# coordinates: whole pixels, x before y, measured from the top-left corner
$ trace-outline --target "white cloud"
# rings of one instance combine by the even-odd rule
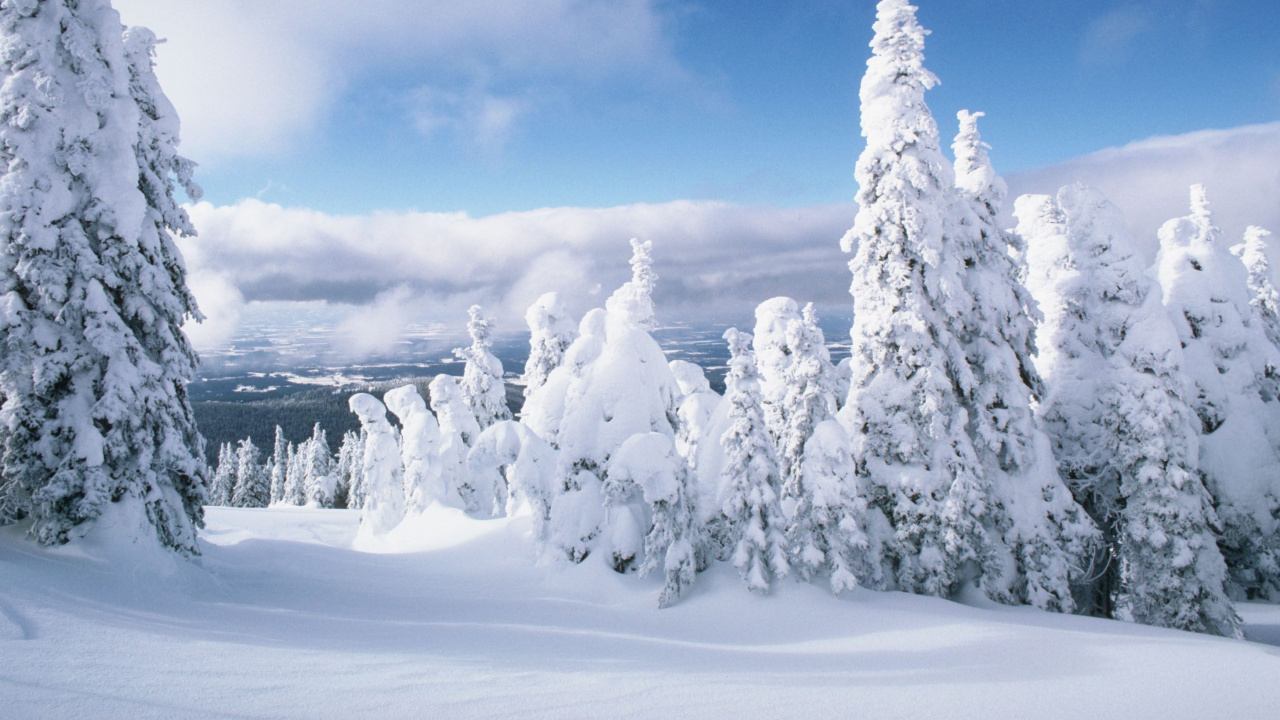
[[[373,0],[363,3],[335,0],[115,0],[125,24],[147,26],[171,41],[159,48],[157,74],[183,120],[184,153],[206,163],[286,149],[292,139],[317,129],[331,106],[352,83],[377,72],[417,73],[432,78],[444,90],[478,85],[482,89],[500,80],[526,87],[548,77],[590,82],[626,74],[641,82],[683,75],[669,48],[656,0]],[[491,94],[475,119],[481,142],[501,140],[522,108],[512,104],[519,94]]]
[[[1150,260],[1158,248],[1156,232],[1163,221],[1188,214],[1190,184],[1205,184],[1216,220],[1230,244],[1238,241],[1247,225],[1260,225],[1275,230],[1280,229],[1280,122],[1221,130],[1208,130],[1175,136],[1157,137],[1093,153],[1056,165],[1009,176],[1011,196],[1022,193],[1053,193],[1063,185],[1079,181],[1096,187],[1125,213],[1131,231]]]
[[[1082,63],[1086,65],[1101,65],[1115,63],[1125,58],[1135,38],[1152,27],[1150,10],[1133,5],[1127,5],[1111,11],[1093,20],[1088,26],[1082,40],[1079,54]]]

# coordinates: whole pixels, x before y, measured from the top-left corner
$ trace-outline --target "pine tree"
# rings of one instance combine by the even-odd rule
[[[338,483],[335,493],[335,506],[350,509],[361,509],[363,505],[363,495],[360,485],[360,477],[363,454],[363,444],[361,432],[349,431],[344,434],[338,455]]]
[[[967,430],[969,417],[963,397],[976,385],[964,349],[954,330],[955,320],[974,312],[972,299],[962,283],[963,260],[954,246],[955,183],[951,168],[939,150],[937,127],[924,101],[924,94],[938,79],[923,66],[924,30],[916,23],[915,8],[903,0],[882,0],[877,7],[873,53],[861,84],[862,128],[868,143],[856,166],[859,210],[854,225],[841,241],[845,252],[857,251],[849,266],[853,272],[854,324],[851,333],[851,387],[839,417],[853,439],[853,456],[859,475],[869,481],[874,501],[892,520],[896,536],[891,546],[898,589],[947,596],[971,576],[985,579],[1007,573],[992,548],[989,488]]]
[[[62,543],[84,533],[106,511],[130,513],[140,532],[153,533],[160,544],[186,554],[198,554],[196,530],[202,523],[207,467],[185,389],[195,373],[196,355],[180,329],[186,318],[201,318],[186,284],[185,269],[170,232],[192,234],[190,222],[173,197],[174,175],[196,199],[200,191],[189,181],[192,164],[176,156],[178,121],[155,81],[151,63],[153,36],[140,28],[127,34],[106,0],[8,2],[0,10],[4,47],[0,142],[4,173],[0,186],[0,359],[0,425],[5,426],[0,496],[19,500],[34,519],[31,534],[42,543]]]
[[[286,492],[288,463],[288,445],[281,427],[277,425],[275,429],[275,437],[272,456],[269,462],[271,483],[271,504],[276,504],[284,502]]]
[[[1274,285],[1269,260],[1267,256],[1267,245],[1272,233],[1260,227],[1251,226],[1246,229],[1243,242],[1231,248],[1231,252],[1242,260],[1248,273],[1248,286],[1252,294],[1250,302],[1254,312],[1254,322],[1259,324],[1272,344],[1280,348],[1280,293]]]
[[[713,392],[702,368],[694,363],[681,360],[673,360],[668,363],[679,390],[676,412],[677,418],[676,449],[692,466],[696,464],[700,446],[708,436],[712,416],[721,400],[721,396]],[[711,442],[718,442],[718,438],[713,438]]]
[[[284,492],[282,499],[282,504],[294,506],[300,506],[306,504],[305,481],[305,470],[304,459],[307,453],[307,447],[309,440],[305,440],[296,445],[289,443],[286,448],[286,462]]]
[[[1039,396],[1043,387],[1033,360],[1036,351],[1034,321],[1042,317],[1035,301],[1021,281],[1027,272],[1015,258],[1023,254],[1023,243],[999,228],[998,219],[1007,191],[1003,180],[995,174],[977,128],[979,113],[959,112],[960,131],[954,143],[956,184],[960,199],[954,238],[965,267],[962,277],[973,304],[973,311],[955,318],[955,334],[963,346],[973,380],[961,397],[968,414],[968,432],[990,489],[976,496],[972,503],[988,507],[987,533],[1012,555],[1014,567],[1001,578],[992,572],[984,576],[983,589],[989,597],[1067,612],[1072,610],[1071,584],[1098,539],[1097,530],[1061,480],[1045,434],[1036,425],[1031,405],[1032,396]]]
[[[1184,348],[1184,369],[1194,385],[1189,401],[1201,422],[1200,466],[1223,526],[1221,545],[1230,573],[1230,590],[1239,597],[1280,597],[1280,405],[1275,399],[1272,380],[1280,367],[1280,353],[1254,321],[1246,267],[1223,246],[1219,229],[1214,226],[1203,186],[1195,185],[1191,192],[1191,215],[1166,222],[1159,230],[1161,248],[1155,262],[1166,308]]]
[[[838,594],[859,586],[880,588],[884,581],[882,569],[884,541],[892,535],[887,520],[879,512],[869,512],[849,449],[852,443],[841,425],[837,421],[829,420],[817,424],[805,445],[801,470],[806,493],[804,497],[805,509],[796,516],[806,519],[804,523],[792,522],[787,533],[792,552],[792,564],[806,579],[820,571],[828,571],[831,590]]]
[[[211,483],[209,505],[218,506],[228,506],[232,505],[238,462],[237,456],[230,443],[224,443],[219,449],[218,464]]]
[[[333,474],[333,460],[325,432],[317,422],[313,428],[313,436],[304,446],[303,465],[303,487],[305,504],[317,507],[333,507],[336,479]]]
[[[529,354],[522,379],[525,384],[523,394],[527,398],[545,383],[551,372],[561,364],[565,352],[577,337],[577,325],[568,314],[559,293],[552,292],[542,295],[526,312],[525,318],[531,333]]]
[[[468,331],[473,343],[467,348],[454,349],[454,354],[465,362],[464,374],[460,384],[463,397],[481,430],[496,422],[511,419],[511,414],[507,405],[501,361],[491,352],[494,320],[484,315],[481,306],[473,305],[469,310]]]
[[[442,439],[439,425],[415,386],[410,384],[387,391],[384,396],[384,402],[390,411],[399,419],[402,431],[401,455],[404,468],[404,479],[408,513],[420,513],[432,503],[445,501],[448,490],[444,483],[438,456]]]
[[[240,441],[236,453],[236,466],[235,483],[231,504],[236,507],[245,508],[259,508],[268,506],[270,497],[270,485],[261,462],[260,452],[249,437]]]
[[[728,405],[729,427],[720,440],[726,462],[721,472],[721,491],[720,514],[712,531],[723,553],[727,553],[751,591],[767,592],[772,582],[787,575],[789,570],[785,532],[787,524],[779,505],[780,475],[776,456],[764,421],[759,377],[751,349],[751,335],[732,328],[723,335],[731,348],[730,369],[726,381],[725,401]]]
[[[404,519],[404,502],[403,469],[400,460],[397,433],[386,418],[386,408],[377,398],[366,393],[357,393],[349,398],[349,407],[361,422],[364,452],[360,464],[360,486],[363,496],[362,510],[359,534],[376,536],[386,534]]]
[[[1226,635],[1235,635],[1238,621],[1224,591],[1225,567],[1214,537],[1215,514],[1198,472],[1196,417],[1186,401],[1180,342],[1162,307],[1160,288],[1145,275],[1144,264],[1118,210],[1095,191],[1079,185],[1062,188],[1057,197],[1025,196],[1017,200],[1018,233],[1028,242],[1029,284],[1047,312],[1038,339],[1038,364],[1047,388],[1037,411],[1051,437],[1060,468],[1074,494],[1102,530],[1105,543],[1081,604],[1084,611],[1156,625]]]
[[[486,516],[491,513],[493,501],[492,476],[473,478],[467,465],[468,448],[480,437],[481,431],[465,401],[456,378],[441,373],[429,385],[431,408],[438,418],[440,437],[436,457],[446,502],[453,504],[459,503],[468,514]],[[490,481],[487,488],[484,483],[486,479]]]

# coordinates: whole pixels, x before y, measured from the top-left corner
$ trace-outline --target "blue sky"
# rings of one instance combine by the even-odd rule
[[[571,46],[578,38],[546,27],[465,47],[466,39],[448,38],[453,58],[401,48],[381,59],[377,27],[342,49],[321,72],[328,94],[283,139],[238,151],[230,141],[212,147],[198,135],[204,124],[188,121],[186,136],[209,200],[221,205],[249,197],[343,214],[383,210],[464,211],[476,215],[549,206],[599,207],[690,198],[795,206],[841,201],[853,197],[852,165],[861,146],[857,131],[857,84],[867,55],[875,4],[864,0],[595,3],[638,7],[652,26],[618,56],[598,59],[555,46],[554,37]],[[1148,136],[1272,121],[1280,116],[1280,3],[1264,0],[1155,0],[1147,2],[938,1],[920,3],[919,19],[929,30],[927,61],[943,82],[928,98],[946,138],[955,130],[954,111],[965,106],[988,112],[983,128],[1001,172],[1024,170]],[[172,42],[160,49],[160,74],[179,109],[200,81],[165,69],[168,56],[182,51],[183,27],[154,9],[160,0],[119,2],[125,21],[150,22]],[[395,0],[381,3],[388,25],[420,21]],[[541,54],[504,53],[501,43],[545,43]],[[499,99],[486,131],[475,95]],[[249,41],[229,33],[227,52]],[[596,32],[587,19],[580,32]],[[193,7],[213,0],[186,0]]]

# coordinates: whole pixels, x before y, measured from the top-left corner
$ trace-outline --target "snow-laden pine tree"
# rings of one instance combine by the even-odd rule
[[[236,466],[235,483],[231,504],[236,507],[245,508],[259,508],[268,506],[270,498],[270,481],[261,462],[261,453],[250,437],[240,441],[236,453]]]
[[[652,270],[651,243],[632,240],[632,278],[607,299],[606,308],[589,311],[580,324],[580,336],[566,352],[563,364],[551,373],[546,383],[528,398],[522,413],[523,422],[559,451],[557,474],[558,493],[553,503],[551,541],[573,560],[579,562],[598,549],[615,569],[630,569],[643,552],[644,538],[651,520],[647,506],[640,500],[604,508],[609,459],[629,437],[654,431],[675,438],[677,384],[662,350],[648,332],[654,325],[652,294],[656,278]]]
[[[1185,400],[1187,381],[1181,371],[1182,353],[1178,337],[1162,306],[1160,288],[1145,275],[1143,262],[1119,211],[1096,191],[1077,185],[1062,188],[1056,196],[1022,196],[1017,202],[1018,233],[1027,242],[1028,284],[1046,313],[1037,338],[1037,362],[1047,390],[1036,411],[1051,438],[1063,477],[1102,531],[1104,544],[1090,573],[1092,581],[1081,591],[1081,610],[1099,615],[1127,617],[1142,623],[1227,635],[1235,634],[1237,621],[1224,589],[1226,570],[1213,533],[1215,514],[1199,474],[1196,416]]]
[[[303,489],[305,504],[316,507],[332,507],[337,480],[333,470],[333,460],[325,432],[317,421],[314,426],[312,437],[304,444],[302,460],[303,468]]]
[[[277,425],[275,429],[275,436],[272,455],[270,461],[271,496],[270,504],[278,504],[283,502],[285,497],[288,463],[288,445],[281,426]]]
[[[0,496],[21,502],[33,519],[32,535],[43,543],[61,543],[84,533],[103,512],[125,514],[138,533],[154,534],[160,544],[188,554],[198,554],[196,528],[201,525],[207,467],[185,389],[195,372],[196,356],[180,327],[186,318],[201,318],[186,283],[183,261],[169,233],[192,233],[190,222],[173,197],[174,174],[195,198],[200,191],[189,183],[191,164],[176,155],[178,121],[151,72],[151,34],[136,29],[126,38],[118,15],[105,0],[7,2],[0,7],[0,34],[3,38],[0,147],[0,325],[0,391],[4,446],[0,469]]]
[[[409,384],[387,391],[383,399],[388,409],[399,419],[401,427],[401,456],[404,469],[404,477],[407,513],[420,515],[432,502],[445,501],[447,490],[442,477],[438,458],[441,434],[437,419],[428,409],[416,386]]]
[[[960,131],[954,142],[956,183],[960,199],[954,238],[965,267],[962,277],[972,301],[972,311],[955,318],[955,332],[964,349],[972,376],[960,399],[967,405],[970,438],[990,487],[988,499],[976,501],[990,506],[988,531],[1003,541],[1002,551],[1012,553],[1013,573],[1001,578],[985,575],[982,588],[993,598],[1062,611],[1072,610],[1071,579],[1080,573],[1098,539],[1098,531],[1062,481],[1046,435],[1036,425],[1030,401],[1041,393],[1042,384],[1033,360],[1036,352],[1034,322],[1042,317],[1035,301],[1021,282],[1027,271],[1013,258],[1025,255],[1024,244],[999,227],[998,220],[1007,191],[1004,181],[995,174],[977,128],[979,113],[959,112]]]
[[[1155,262],[1164,302],[1184,349],[1184,369],[1194,385],[1189,400],[1201,424],[1200,465],[1223,527],[1221,547],[1229,569],[1229,590],[1239,597],[1280,597],[1280,404],[1275,397],[1274,378],[1280,365],[1280,351],[1267,338],[1263,328],[1255,323],[1246,267],[1227,250],[1213,221],[1203,187],[1195,185],[1191,192],[1191,215],[1166,222],[1159,230],[1161,248]]]
[[[798,549],[792,544],[792,566],[807,579],[819,572],[828,572],[830,588],[837,594],[861,586],[878,588],[883,585],[883,546],[893,532],[881,511],[869,510],[849,451],[851,441],[841,425],[832,419],[817,424],[805,445],[801,468],[805,494],[804,525],[790,524],[788,543],[801,543]]]
[[[721,396],[712,390],[702,368],[694,363],[681,360],[671,360],[669,366],[678,386],[676,449],[691,465],[695,464],[700,444],[707,438],[712,415],[721,401]],[[718,442],[718,438],[711,438],[712,443]]]
[[[306,456],[308,440],[303,440],[297,445],[290,443],[286,449],[286,465],[284,491],[281,504],[299,506],[306,504],[305,477],[305,469],[304,460]]]
[[[335,492],[335,505],[350,509],[361,509],[363,505],[363,495],[360,484],[363,453],[363,442],[361,432],[349,431],[344,434],[338,454],[337,468],[338,476],[338,486]]]
[[[653,518],[644,540],[644,559],[638,567],[638,575],[643,578],[656,569],[662,568],[665,580],[658,602],[660,608],[669,607],[679,600],[693,583],[697,572],[698,529],[695,525],[689,489],[689,467],[677,451],[670,435],[651,432],[634,435],[626,440],[610,458],[605,504],[626,503],[637,493],[649,506]]]
[[[577,324],[567,312],[560,294],[555,291],[543,295],[527,309],[525,316],[530,332],[530,350],[522,380],[526,384],[523,393],[526,398],[544,384],[552,371],[561,364],[565,352],[577,337]]]
[[[955,592],[969,578],[1002,578],[1011,570],[995,550],[988,527],[993,525],[988,484],[968,433],[969,416],[964,397],[975,385],[964,348],[955,332],[956,320],[973,312],[973,302],[962,280],[963,259],[954,246],[956,195],[952,168],[940,152],[937,127],[924,101],[924,92],[938,81],[923,65],[924,32],[915,18],[915,8],[903,0],[883,0],[878,4],[873,49],[861,87],[862,131],[868,142],[856,165],[859,210],[853,227],[842,239],[842,249],[857,252],[850,263],[854,301],[849,396],[838,417],[853,439],[852,453],[859,475],[868,481],[874,502],[892,519],[896,537],[888,549],[893,554],[895,584],[900,590],[944,596]]]
[[[443,500],[447,504],[459,506],[469,514],[486,517],[491,516],[494,501],[493,474],[473,478],[466,463],[470,447],[480,437],[481,431],[464,399],[456,377],[440,374],[429,385],[430,405],[438,420],[440,437],[435,458],[446,494]]]
[[[349,398],[349,406],[361,423],[364,450],[360,465],[360,486],[363,498],[359,535],[365,537],[386,534],[403,520],[405,512],[403,473],[399,452],[397,432],[387,419],[385,405],[368,393],[356,393]]]
[[[469,310],[468,331],[472,341],[470,347],[454,349],[454,354],[465,363],[464,373],[460,385],[463,397],[481,430],[496,422],[511,419],[511,414],[506,402],[506,395],[501,361],[491,352],[494,318],[485,316],[480,305],[472,305]]]
[[[231,506],[234,492],[238,461],[235,452],[230,443],[225,443],[220,446],[217,466],[211,484],[208,504],[215,506]]]
[[[545,551],[549,535],[551,505],[555,495],[555,482],[556,456],[552,447],[526,426],[514,421],[502,421],[491,426],[481,433],[467,455],[468,471],[474,476],[494,475],[501,469],[511,485],[511,500],[514,505],[528,505],[533,521],[533,535],[540,548]]]
[[[759,376],[751,348],[751,335],[731,328],[723,335],[729,346],[731,356],[724,401],[728,406],[728,430],[719,438],[725,460],[720,472],[719,513],[711,527],[712,542],[718,545],[721,559],[730,559],[751,591],[767,592],[773,581],[786,576],[789,570],[786,530],[787,524],[779,503],[781,480],[776,454],[765,423]]]
[[[1280,293],[1275,286],[1267,253],[1267,247],[1271,233],[1265,229],[1255,226],[1251,226],[1246,229],[1243,242],[1231,248],[1232,253],[1241,259],[1245,266],[1248,274],[1248,285],[1252,295],[1250,302],[1253,309],[1254,322],[1261,326],[1271,343],[1280,348]]]

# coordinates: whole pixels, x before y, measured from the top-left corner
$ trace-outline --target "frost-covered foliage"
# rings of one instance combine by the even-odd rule
[[[545,384],[529,397],[522,412],[525,423],[558,451],[557,492],[552,508],[551,542],[574,561],[581,562],[603,542],[613,567],[626,570],[641,553],[647,519],[637,506],[613,507],[606,516],[604,507],[609,458],[632,435],[656,432],[675,438],[676,401],[680,393],[664,354],[647,330],[653,325],[651,292],[656,279],[651,268],[651,243],[633,241],[632,277],[606,301],[606,310],[589,311],[580,325],[580,336],[566,352],[563,364],[552,372]]]
[[[410,384],[387,391],[382,399],[389,410],[399,419],[401,428],[401,457],[404,469],[404,482],[407,513],[420,513],[432,503],[445,501],[448,490],[443,480],[438,459],[441,442],[441,434],[439,424],[414,385]]]
[[[619,507],[639,499],[646,503],[652,519],[644,541],[644,560],[639,564],[638,573],[642,578],[661,566],[666,580],[659,597],[659,608],[669,607],[679,600],[693,583],[697,572],[698,533],[690,503],[688,465],[676,450],[669,435],[654,432],[634,435],[625,441],[610,459],[605,497],[607,506]]]
[[[306,442],[305,441],[296,446],[292,443],[288,444],[286,450],[284,491],[281,502],[286,505],[300,506],[306,504],[305,469],[304,463]]]
[[[357,393],[348,400],[350,408],[360,419],[364,451],[361,460],[360,485],[363,498],[360,531],[362,535],[383,535],[403,520],[405,512],[403,474],[396,431],[387,420],[385,406],[373,396],[366,393]]]
[[[468,471],[474,476],[493,476],[501,468],[510,484],[512,504],[527,504],[533,519],[535,540],[545,544],[549,537],[549,526],[552,502],[555,494],[556,453],[549,445],[525,425],[512,421],[502,421],[491,426],[481,433],[468,455]]]
[[[722,397],[713,391],[701,367],[688,361],[674,360],[668,363],[680,394],[677,400],[677,424],[676,449],[691,465],[695,463],[701,443],[707,438],[712,416]],[[712,439],[712,444],[716,443],[718,439]]]
[[[316,507],[333,507],[337,481],[333,466],[333,459],[325,432],[317,422],[313,429],[313,436],[304,443],[299,452],[303,469],[303,488],[305,504]]]
[[[277,425],[275,429],[275,436],[272,456],[270,460],[270,471],[271,489],[270,500],[271,504],[283,503],[285,498],[289,454],[288,445],[282,427]]]
[[[1161,249],[1155,261],[1165,306],[1184,349],[1184,369],[1193,384],[1189,400],[1201,423],[1200,464],[1223,526],[1221,545],[1230,573],[1230,591],[1242,597],[1280,597],[1280,446],[1280,404],[1275,397],[1280,352],[1255,320],[1246,267],[1223,246],[1219,231],[1213,224],[1203,186],[1191,187],[1191,215],[1166,222],[1159,230]]]
[[[972,299],[962,283],[962,258],[947,236],[954,231],[955,191],[951,168],[939,149],[937,127],[924,102],[924,92],[938,81],[923,65],[924,31],[915,20],[914,7],[901,0],[880,1],[870,59],[861,86],[862,128],[868,143],[857,164],[859,212],[841,247],[856,253],[852,261],[854,306],[849,395],[839,417],[853,439],[853,458],[861,476],[869,480],[875,500],[893,522],[896,535],[893,545],[895,585],[903,590],[946,596],[957,590],[968,575],[1002,575],[1007,571],[991,548],[989,488],[966,428],[970,419],[961,395],[975,385],[960,338],[955,336],[954,319],[973,313]]]
[[[565,309],[561,295],[555,291],[543,295],[527,309],[525,316],[530,332],[530,351],[522,378],[525,384],[523,394],[527,398],[545,383],[551,372],[561,364],[565,352],[577,337],[577,325]]]
[[[481,431],[464,399],[456,378],[442,374],[436,377],[429,386],[431,407],[437,418],[440,436],[436,458],[441,484],[445,491],[444,501],[448,504],[459,504],[470,515],[490,516],[494,509],[494,477],[490,474],[473,477],[466,462],[470,446],[479,438]]]
[[[463,398],[481,430],[496,422],[511,419],[511,414],[506,402],[505,386],[503,380],[503,368],[500,360],[491,352],[494,320],[484,315],[482,308],[476,304],[469,308],[469,321],[467,326],[472,342],[468,348],[455,349],[454,354],[465,363],[464,375],[460,384]]]
[[[211,482],[208,504],[216,506],[231,506],[234,492],[238,461],[234,450],[230,443],[224,443],[219,449],[217,466]]]
[[[1142,623],[1226,635],[1235,635],[1238,621],[1224,590],[1226,569],[1214,537],[1215,512],[1199,475],[1196,417],[1186,401],[1180,342],[1162,306],[1160,288],[1144,274],[1144,265],[1119,211],[1094,190],[1078,185],[1061,188],[1056,199],[1046,196],[1025,196],[1017,200],[1018,233],[1027,241],[1028,283],[1046,313],[1039,335],[1037,363],[1047,390],[1036,411],[1052,440],[1059,467],[1074,494],[1102,530],[1105,543],[1091,574],[1094,581],[1082,589],[1082,610],[1106,616],[1127,617]]]
[[[338,482],[335,492],[335,505],[351,509],[362,509],[364,497],[360,481],[362,477],[363,445],[362,433],[349,430],[344,436],[338,452],[337,465]]]
[[[22,503],[19,513],[33,516],[32,535],[43,543],[62,543],[85,532],[109,505],[139,509],[129,532],[153,533],[160,544],[190,555],[198,553],[196,528],[201,526],[207,468],[186,392],[197,358],[180,328],[185,319],[201,317],[186,286],[185,267],[170,232],[192,233],[190,222],[173,197],[174,176],[199,197],[190,180],[191,164],[176,155],[178,120],[155,80],[150,61],[154,36],[140,28],[127,33],[106,0],[47,0],[43,2],[8,2],[0,6],[0,32],[3,36],[0,147],[0,328],[4,348],[0,356],[0,423],[4,442],[0,496]]]
[[[781,478],[775,451],[764,420],[763,401],[759,377],[751,348],[752,336],[730,328],[725,334],[731,355],[724,402],[727,406],[728,428],[719,439],[725,461],[720,471],[719,514],[711,523],[711,539],[721,559],[730,559],[751,591],[767,592],[775,579],[785,577],[789,571],[786,535],[787,522],[779,504]]]
[[[1251,226],[1246,229],[1243,242],[1231,248],[1231,252],[1242,260],[1248,273],[1248,285],[1252,295],[1250,302],[1253,309],[1254,322],[1260,325],[1273,345],[1280,347],[1280,293],[1275,286],[1267,254],[1267,245],[1272,233],[1260,227]]]
[[[270,480],[261,461],[260,452],[249,437],[240,441],[236,453],[236,464],[235,483],[231,504],[236,507],[245,508],[259,508],[268,506],[270,498]]]

